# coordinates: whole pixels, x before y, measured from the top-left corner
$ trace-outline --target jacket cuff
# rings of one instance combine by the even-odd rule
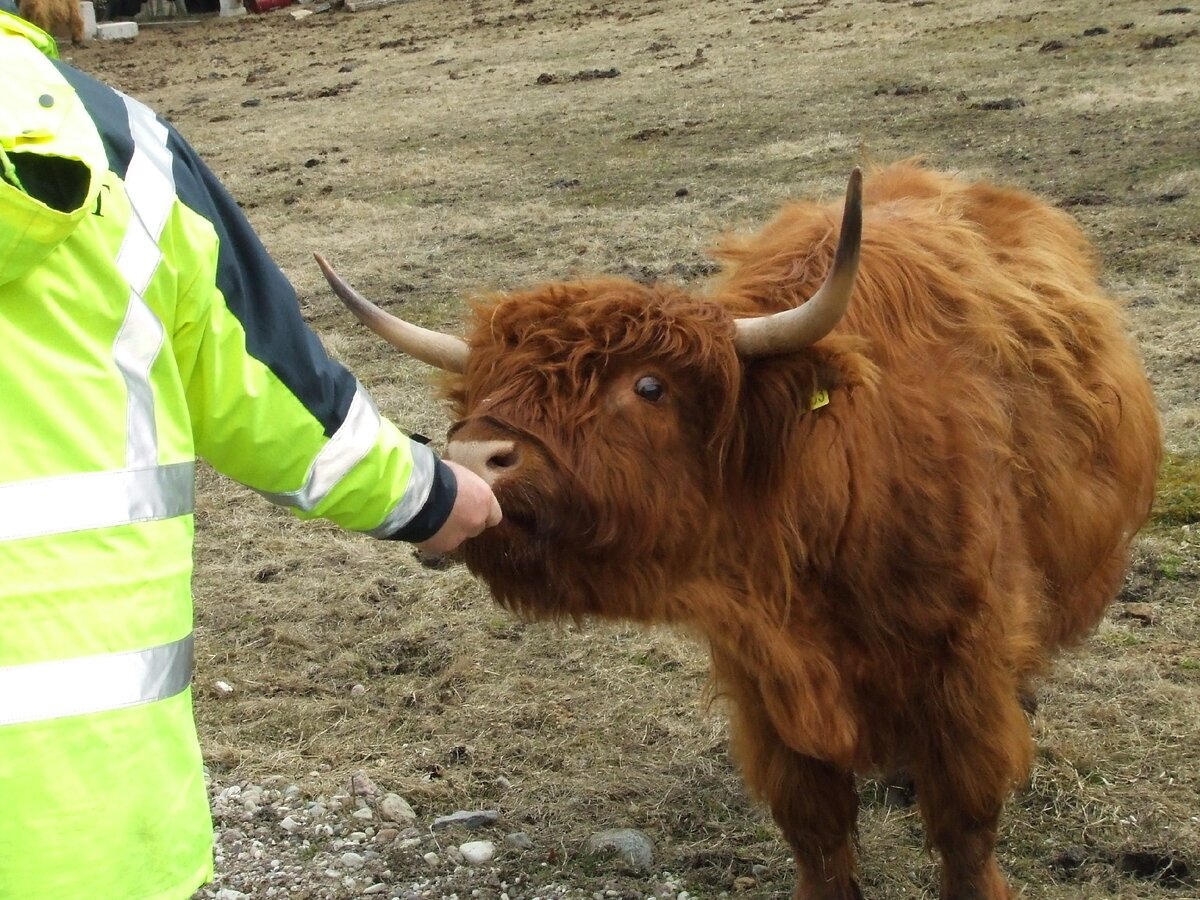
[[[429,495],[421,509],[404,525],[391,534],[385,535],[386,539],[418,543],[432,537],[445,523],[449,517],[457,497],[457,481],[453,471],[439,459],[435,459],[432,481]]]

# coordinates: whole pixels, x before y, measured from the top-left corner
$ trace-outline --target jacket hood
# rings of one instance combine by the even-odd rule
[[[0,70],[8,86],[0,98],[0,286],[25,275],[65,240],[94,205],[101,180],[107,169],[107,159],[99,134],[77,95],[50,60],[58,54],[52,38],[23,20],[0,11]]]

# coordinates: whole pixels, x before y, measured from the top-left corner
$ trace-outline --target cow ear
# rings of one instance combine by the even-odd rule
[[[829,337],[802,354],[745,362],[737,421],[727,454],[728,470],[737,474],[738,494],[745,498],[749,510],[769,510],[779,508],[773,497],[806,496],[807,503],[830,528],[847,514],[848,496],[842,444],[852,438],[860,392],[874,390],[879,376],[858,338]]]

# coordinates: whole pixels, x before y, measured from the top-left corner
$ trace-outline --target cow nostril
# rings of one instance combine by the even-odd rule
[[[493,469],[509,469],[514,468],[520,463],[520,455],[516,448],[499,452],[492,455],[487,461],[488,468]]]
[[[521,463],[520,451],[513,441],[473,441],[453,440],[447,445],[446,459],[464,466],[491,484],[500,476],[512,473]]]

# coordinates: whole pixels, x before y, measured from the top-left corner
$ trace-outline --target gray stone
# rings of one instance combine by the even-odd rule
[[[353,852],[346,852],[341,855],[340,860],[343,867],[350,870],[355,870],[361,868],[365,862],[364,857],[357,853]]]
[[[515,832],[506,836],[505,843],[509,846],[521,850],[527,850],[533,848],[533,842],[525,832]]]
[[[452,814],[436,818],[431,826],[434,831],[456,826],[474,829],[495,825],[499,819],[499,814],[497,810],[481,810],[477,811],[457,811]]]
[[[653,869],[653,844],[647,835],[635,829],[613,829],[596,833],[589,837],[584,845],[584,852],[593,855],[602,855],[615,857],[625,866],[637,873],[647,873]]]
[[[416,814],[404,798],[394,793],[387,793],[379,803],[379,813],[381,818],[386,821],[394,822],[398,824],[410,824],[416,820]]]

